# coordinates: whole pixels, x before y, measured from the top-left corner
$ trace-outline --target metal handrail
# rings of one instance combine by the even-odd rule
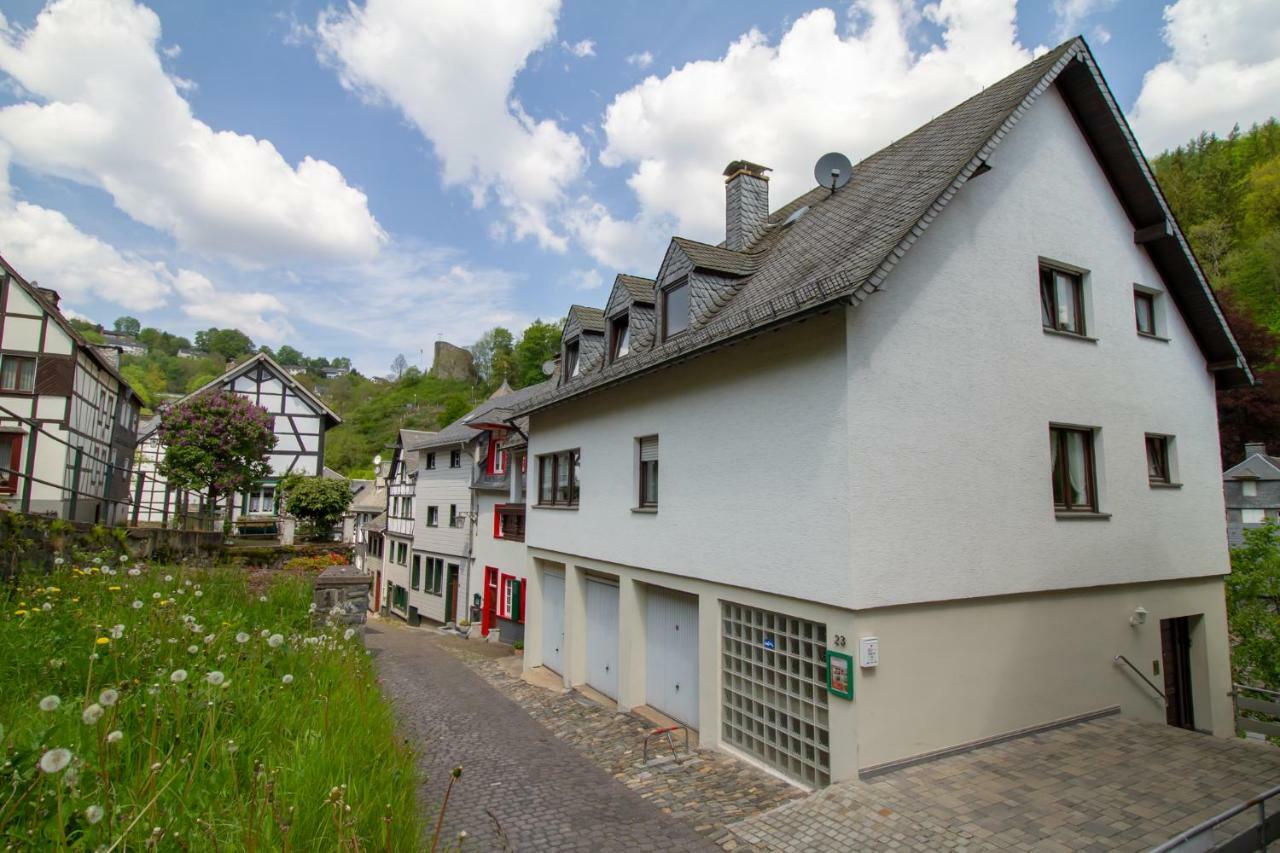
[[[1167,696],[1131,662],[1128,658],[1121,654],[1117,654],[1113,659],[1113,663],[1118,664],[1122,662],[1126,665],[1154,691],[1159,695],[1162,700],[1167,704],[1168,702]]]
[[[1266,851],[1270,841],[1267,829],[1266,801],[1274,797],[1280,796],[1280,785],[1277,785],[1179,834],[1173,838],[1152,849],[1148,853],[1169,853],[1176,850],[1184,844],[1224,823],[1228,820],[1254,807],[1259,809],[1259,823],[1256,829],[1258,833],[1258,846],[1250,849]],[[1240,835],[1244,835],[1254,830],[1246,830]],[[1192,849],[1209,849],[1198,846]]]
[[[1280,698],[1280,691],[1276,691],[1237,683],[1232,685],[1236,691],[1245,690],[1264,694],[1275,697]]]

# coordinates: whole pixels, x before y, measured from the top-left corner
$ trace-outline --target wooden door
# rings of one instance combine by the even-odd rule
[[[486,567],[484,575],[483,609],[482,614],[482,636],[487,636],[492,628],[496,626],[497,622],[498,591],[499,575],[498,568]]]
[[[454,622],[456,617],[456,599],[458,582],[459,566],[455,564],[449,564],[447,568],[447,576],[445,594],[445,623]]]
[[[1194,728],[1194,718],[1191,685],[1191,664],[1190,653],[1191,645],[1190,616],[1160,620],[1166,703],[1166,718],[1169,725],[1189,729]]]

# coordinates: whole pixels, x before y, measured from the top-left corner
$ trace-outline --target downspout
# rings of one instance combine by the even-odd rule
[[[464,558],[463,563],[466,575],[463,602],[466,618],[470,623],[471,617],[471,605],[472,595],[470,584],[473,574],[473,564],[472,547],[473,537],[477,535],[478,519],[478,509],[476,501],[476,490],[474,485],[476,460],[473,452],[469,488],[469,501],[467,518],[468,530],[464,546]],[[461,452],[465,453],[467,449],[467,443],[461,443]],[[459,615],[455,613],[455,627],[460,619]]]

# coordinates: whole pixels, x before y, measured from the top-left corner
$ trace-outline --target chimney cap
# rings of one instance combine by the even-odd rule
[[[745,160],[736,160],[729,163],[723,173],[728,180],[740,174],[745,174],[765,180],[769,179],[764,173],[773,169]]]

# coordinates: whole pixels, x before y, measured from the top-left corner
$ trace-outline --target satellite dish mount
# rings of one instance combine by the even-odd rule
[[[848,157],[838,152],[831,152],[821,157],[816,163],[814,172],[816,183],[829,189],[832,194],[849,182],[852,174],[852,164]]]

